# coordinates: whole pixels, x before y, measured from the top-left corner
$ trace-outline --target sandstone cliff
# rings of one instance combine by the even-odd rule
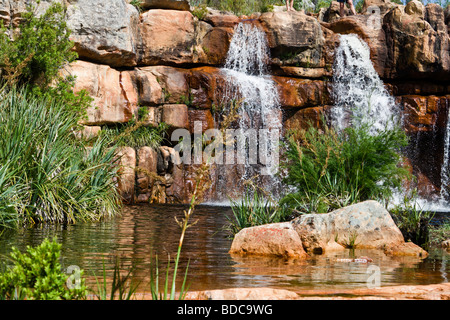
[[[235,27],[241,20],[259,25],[266,33],[271,52],[270,71],[277,86],[283,111],[283,120],[286,129],[305,126],[308,121],[319,122],[321,114],[330,109],[333,104],[331,81],[335,49],[339,44],[339,34],[357,33],[370,46],[371,58],[376,70],[389,90],[396,98],[405,117],[405,129],[412,138],[412,148],[417,157],[410,159],[415,172],[419,175],[425,193],[439,188],[439,169],[442,158],[442,137],[446,126],[450,95],[450,72],[449,43],[450,11],[434,4],[424,5],[417,1],[411,1],[405,6],[392,3],[387,0],[366,0],[362,14],[339,18],[337,1],[317,15],[308,15],[298,12],[270,12],[241,18],[209,9],[207,14],[199,20],[193,13],[187,0],[141,1],[143,10],[139,11],[125,0],[110,0],[106,3],[94,0],[53,0],[67,3],[67,21],[73,32],[72,37],[80,59],[62,71],[77,76],[76,90],[86,89],[94,98],[94,105],[88,112],[85,129],[92,133],[98,132],[102,126],[124,123],[137,116],[139,108],[146,107],[150,116],[149,126],[164,121],[173,128],[186,128],[193,131],[193,121],[202,121],[204,130],[216,126],[215,108],[219,105],[224,81],[220,68],[224,63]],[[126,166],[133,168],[142,166],[155,173],[158,179],[146,177],[131,170],[123,178],[123,194],[127,202],[147,201],[152,197],[158,202],[183,202],[189,197],[193,168],[173,164],[172,148],[162,147],[158,150],[124,148]],[[0,18],[7,24],[18,25],[27,0],[0,0]],[[38,12],[42,12],[52,0],[41,1]],[[430,154],[430,141],[436,145],[437,153]]]

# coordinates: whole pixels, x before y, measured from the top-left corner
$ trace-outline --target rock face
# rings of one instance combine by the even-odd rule
[[[402,233],[397,227],[389,213],[382,205],[375,201],[366,201],[357,204],[342,208],[326,214],[305,214],[289,222],[246,228],[236,234],[229,253],[266,255],[297,256],[301,258],[307,258],[308,254],[303,254],[303,249],[309,254],[321,254],[337,250],[343,250],[347,247],[362,249],[377,249],[384,250],[385,254],[396,256],[412,256],[424,258],[429,254],[413,243],[405,243]]]
[[[96,125],[120,123],[127,123],[137,112],[137,93],[132,83],[130,74],[126,71],[120,72],[106,65],[101,65],[79,60],[72,64],[64,70],[63,74],[71,75],[76,77],[76,83],[74,91],[86,90],[94,100],[91,108],[87,110],[88,119],[85,122],[86,125]]]
[[[390,78],[408,77],[423,78],[429,77],[447,79],[450,71],[449,42],[448,30],[445,24],[444,11],[441,7],[435,4],[429,4],[425,7],[421,2],[414,0],[409,2],[406,6],[398,6],[385,14],[383,26],[386,34],[386,43],[388,50],[388,58],[386,76]]]
[[[186,11],[190,10],[190,8],[189,1],[185,0],[141,0],[140,3],[141,3],[141,7],[145,9],[151,9],[158,8],[165,9],[182,10],[186,10]]]
[[[107,64],[113,67],[135,66],[137,64],[138,30],[139,14],[136,8],[123,0],[110,0],[106,6],[104,2],[89,0],[71,0],[67,10],[67,14],[68,18],[67,23],[72,32],[71,38],[75,43],[75,49],[81,58],[102,63]]]
[[[281,10],[252,15],[249,19],[207,8],[204,16],[197,16],[187,0],[140,0],[140,11],[127,0],[111,0],[106,3],[93,0],[42,0],[37,9],[39,15],[54,1],[67,5],[67,21],[79,60],[61,71],[77,76],[75,90],[86,89],[95,100],[88,112],[88,119],[84,122],[86,135],[97,134],[101,127],[125,123],[145,112],[147,116],[145,126],[152,127],[166,120],[172,129],[185,128],[193,132],[195,120],[202,122],[202,132],[218,126],[226,91],[226,79],[220,68],[224,65],[235,27],[239,22],[255,24],[265,31],[270,49],[268,68],[277,87],[285,130],[305,128],[311,123],[317,127],[321,125],[322,115],[328,115],[333,105],[332,86],[334,55],[341,34],[355,33],[369,45],[372,63],[388,89],[397,98],[398,106],[404,117],[404,128],[411,138],[411,163],[414,173],[419,176],[420,188],[424,193],[439,192],[443,141],[450,104],[450,71],[449,48],[450,7],[444,9],[434,4],[424,5],[414,0],[404,6],[385,0],[364,0],[362,15],[339,17],[339,3],[334,1],[317,16]],[[192,182],[193,167],[181,166],[172,171],[158,174],[159,179],[150,180],[149,185],[140,178],[135,181],[135,199],[155,199],[160,202],[180,201],[187,202]],[[18,27],[29,0],[0,0],[0,19],[8,26]],[[242,168],[226,168],[234,178],[242,174]],[[213,185],[223,180],[222,174],[216,171]],[[223,184],[231,190],[235,178]],[[429,153],[429,145],[434,145],[437,153]],[[162,150],[153,150],[159,155]],[[172,143],[165,143],[172,149]]]

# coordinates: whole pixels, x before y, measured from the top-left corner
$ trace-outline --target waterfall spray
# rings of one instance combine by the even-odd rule
[[[258,132],[270,132],[270,137],[262,137],[259,133],[257,141],[259,152],[258,164],[247,161],[244,166],[241,181],[264,175],[264,184],[269,183],[272,190],[277,188],[278,180],[275,175],[279,163],[261,164],[261,161],[267,158],[267,154],[261,153],[262,148],[269,150],[270,155],[278,154],[278,137],[282,127],[281,111],[277,89],[275,83],[268,72],[267,67],[270,56],[265,33],[253,24],[241,23],[236,26],[222,73],[225,75],[226,85],[223,103],[224,105],[233,100],[241,101],[238,124],[239,129],[245,131],[254,130]],[[270,138],[272,133],[276,133],[276,139]]]
[[[371,125],[371,133],[374,134],[382,130],[391,129],[398,123],[399,117],[396,106],[395,99],[389,94],[374,68],[370,58],[370,50],[367,44],[354,34],[340,35],[340,46],[337,48],[335,61],[333,69],[333,95],[335,102],[335,106],[332,110],[332,123],[337,130],[341,130],[349,125],[357,126],[367,124]]]

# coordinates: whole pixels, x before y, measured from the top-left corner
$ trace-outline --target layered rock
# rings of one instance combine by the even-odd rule
[[[94,100],[91,107],[87,109],[87,119],[83,122],[87,125],[98,125],[120,123],[125,123],[132,119],[133,115],[137,115],[138,96],[131,77],[130,73],[126,71],[121,72],[106,65],[95,64],[79,60],[73,63],[62,72],[63,75],[70,75],[76,77],[76,83],[74,89],[75,93],[81,90],[86,90]]]
[[[205,16],[200,19],[191,13],[188,0],[140,1],[142,12],[125,0],[111,0],[107,5],[93,0],[64,0],[67,7],[67,21],[80,60],[67,67],[65,71],[77,77],[76,90],[86,89],[95,99],[86,119],[84,135],[97,135],[101,126],[127,122],[145,110],[147,126],[156,126],[161,122],[168,122],[171,129],[186,128],[192,133],[196,120],[202,123],[202,132],[218,126],[219,115],[223,110],[227,82],[220,68],[224,64],[235,26],[240,22],[256,24],[266,32],[271,55],[269,69],[277,86],[286,130],[305,128],[311,124],[319,127],[323,115],[327,115],[333,104],[331,90],[335,49],[339,44],[339,34],[356,33],[369,45],[373,64],[376,70],[396,98],[405,120],[405,129],[416,147],[417,160],[411,159],[415,172],[419,172],[421,179],[435,185],[434,190],[439,190],[439,165],[443,155],[429,155],[430,137],[442,137],[433,142],[439,150],[446,124],[450,97],[449,35],[450,11],[433,4],[424,5],[414,0],[405,6],[392,3],[388,0],[365,0],[362,13],[355,16],[338,17],[339,3],[335,1],[317,17],[299,12],[270,12],[252,15],[249,20],[208,8]],[[136,199],[142,189],[142,199],[150,199],[152,194],[162,202],[177,199],[186,203],[192,183],[193,167],[180,165],[175,173],[157,174],[161,179],[136,180]],[[0,18],[8,25],[17,26],[28,1],[0,0]],[[45,0],[40,3],[37,12],[41,13],[53,2],[62,0]],[[239,167],[225,169],[231,176],[236,178],[243,172]],[[222,183],[230,190],[235,178]],[[222,173],[216,172],[215,179],[222,179]]]

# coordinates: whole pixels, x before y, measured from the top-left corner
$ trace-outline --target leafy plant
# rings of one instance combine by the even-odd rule
[[[103,280],[101,284],[96,276],[97,290],[96,296],[100,300],[120,300],[130,300],[136,292],[140,282],[133,282],[132,275],[134,268],[129,269],[127,273],[123,275],[122,270],[123,268],[120,263],[120,258],[116,256],[114,260],[115,261],[112,281],[108,290],[107,278],[105,265],[103,260]]]
[[[72,289],[67,288],[66,283],[69,276],[62,272],[59,261],[61,245],[57,243],[56,237],[50,242],[47,238],[38,246],[34,248],[28,246],[26,253],[21,253],[17,248],[13,247],[10,256],[14,263],[14,267],[0,274],[0,297],[4,299],[20,299],[49,300],[62,300],[83,299],[86,295],[86,289],[83,278],[80,278],[80,282],[79,286]],[[81,270],[80,276],[83,274]]]
[[[115,148],[108,148],[108,140],[100,138],[87,151],[84,145],[74,137],[74,129],[78,123],[78,116],[66,108],[62,102],[45,96],[37,97],[25,89],[0,89],[0,167],[2,167],[0,181],[0,205],[4,208],[0,213],[3,220],[8,220],[12,217],[33,223],[40,222],[74,222],[78,220],[95,220],[116,214],[120,208],[119,196],[115,186],[118,168],[115,159]]]
[[[392,196],[392,191],[396,188],[400,188],[404,178],[409,176],[407,170],[399,166],[400,159],[399,150],[407,144],[407,137],[401,129],[385,130],[375,135],[369,134],[369,126],[363,125],[356,128],[349,127],[341,132],[336,132],[331,128],[318,129],[311,126],[306,130],[301,130],[291,133],[287,138],[285,158],[282,162],[282,166],[287,173],[283,181],[294,190],[281,199],[280,204],[303,212],[319,212],[324,213],[350,204],[369,199],[376,199],[384,202]]]
[[[164,123],[159,123],[157,127],[145,126],[145,121],[137,121],[133,119],[126,123],[109,127],[104,126],[100,132],[100,136],[106,140],[110,146],[114,146],[118,147],[127,146],[134,148],[139,148],[145,146],[156,148],[161,145],[164,140],[168,125]]]
[[[416,244],[425,248],[427,248],[430,242],[430,222],[434,215],[434,212],[424,211],[417,203],[417,191],[415,190],[405,194],[403,199],[403,203],[396,206],[389,210],[394,220],[401,231],[406,241],[411,241]]]
[[[65,18],[66,11],[63,5],[59,3],[53,3],[42,15],[38,16],[35,11],[41,1],[37,0],[36,6],[27,5],[27,11],[22,14],[18,33],[14,30],[12,25],[7,27],[2,24],[0,31],[0,66],[4,71],[13,70],[17,73],[14,77],[19,84],[23,84],[32,83],[43,88],[47,87],[58,74],[60,69],[65,65],[73,61],[77,58],[77,54],[71,50],[74,44],[70,39],[70,30],[67,25]],[[7,75],[11,78],[13,75]]]

